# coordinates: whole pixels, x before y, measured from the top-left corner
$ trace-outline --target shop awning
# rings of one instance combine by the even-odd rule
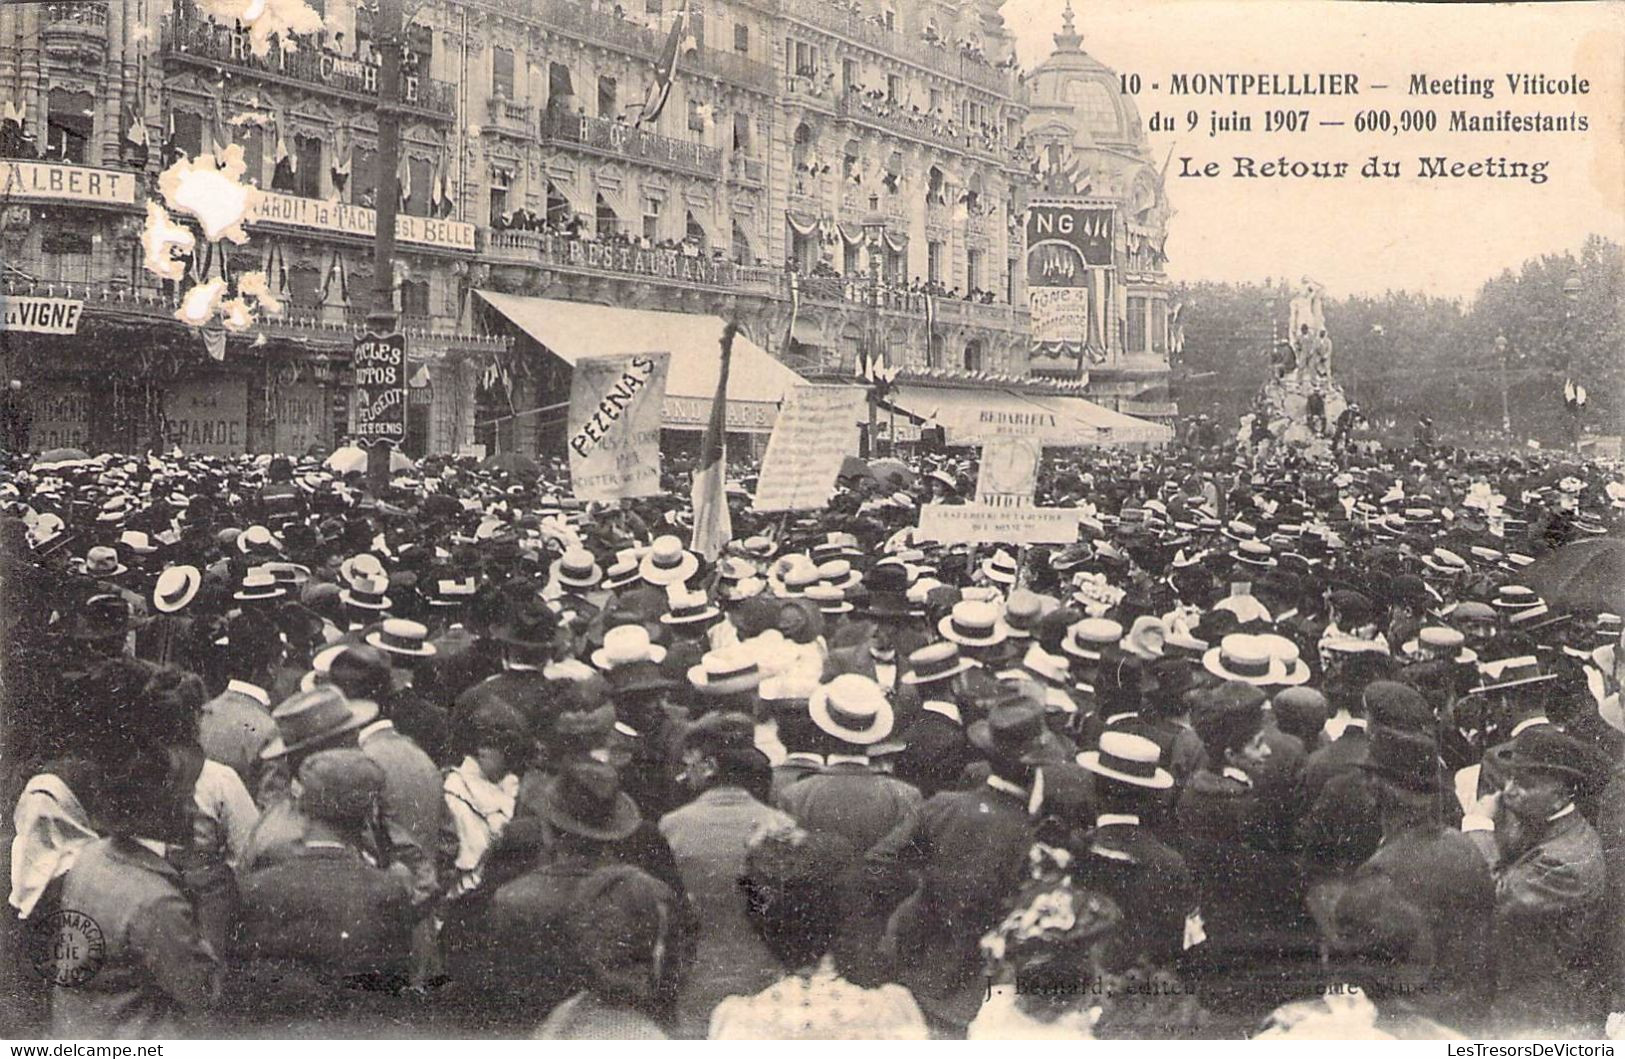
[[[898,385],[889,400],[899,409],[924,420],[926,425],[942,425],[948,444],[979,444],[993,436],[1031,435],[1052,446],[1095,446],[1172,441],[1172,432],[1168,427],[1107,409],[1087,399],[1046,394],[1030,394],[1002,388],[957,388]]]
[[[673,354],[662,418],[667,428],[700,430],[706,427],[717,383],[720,360],[720,341],[725,322],[718,316],[629,309],[560,300],[511,295],[481,290],[479,296],[548,350],[569,364],[587,356],[667,351]],[[782,398],[803,379],[742,334],[735,339],[727,392],[727,430],[748,433],[770,433]]]

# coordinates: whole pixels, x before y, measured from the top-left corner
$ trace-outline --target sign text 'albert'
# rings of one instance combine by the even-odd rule
[[[407,386],[405,336],[398,332],[385,335],[367,332],[355,341],[352,360],[355,376],[354,407],[356,435],[367,440],[403,442],[406,430]]]

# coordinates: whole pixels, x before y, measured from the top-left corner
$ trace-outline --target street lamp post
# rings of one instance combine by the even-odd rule
[[[865,358],[865,373],[868,386],[868,415],[867,448],[869,457],[878,456],[877,423],[881,382],[878,376],[882,361],[880,334],[881,263],[887,222],[885,215],[880,211],[878,193],[869,195],[869,210],[861,224],[869,257],[868,338],[868,354]],[[895,453],[895,438],[891,449]]]
[[[400,84],[403,44],[403,0],[378,0],[374,26],[379,60],[379,77],[376,112],[378,147],[375,164],[376,189],[374,259],[374,292],[367,318],[367,328],[375,334],[390,334],[398,325],[394,305],[394,266],[399,187],[396,165],[400,148]],[[390,475],[390,442],[379,440],[368,445],[368,479],[377,489],[387,485]]]
[[[1504,333],[1499,333],[1494,342],[1499,365],[1502,417],[1502,430],[1510,440],[1511,430],[1508,384],[1509,343]]]

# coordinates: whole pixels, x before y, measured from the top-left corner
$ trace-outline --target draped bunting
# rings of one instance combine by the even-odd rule
[[[902,253],[906,251],[910,236],[905,232],[897,232],[887,229],[884,236],[886,244],[893,252]]]
[[[841,237],[847,244],[860,245],[864,242],[864,234],[861,226],[850,226],[837,224],[837,230]]]
[[[800,215],[794,210],[786,210],[786,217],[793,231],[802,236],[812,236],[819,230],[819,220],[815,217]]]

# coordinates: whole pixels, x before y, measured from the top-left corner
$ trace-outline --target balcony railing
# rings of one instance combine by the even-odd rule
[[[524,138],[535,138],[537,128],[534,107],[498,97],[492,97],[489,101],[489,127],[496,131]]]
[[[576,0],[493,0],[494,4],[524,19],[538,18],[551,29],[587,42],[604,44],[639,57],[655,59],[665,44],[665,34],[615,13],[611,4],[595,5]],[[706,73],[745,87],[768,93],[773,92],[774,76],[772,68],[731,51],[700,47],[684,53],[679,60],[679,69]]]
[[[552,112],[544,114],[540,126],[544,141],[573,145],[600,154],[642,161],[660,167],[681,169],[706,177],[720,177],[721,151],[717,148],[668,137],[602,118]]]
[[[686,254],[679,251],[581,239],[535,231],[486,229],[485,256],[497,263],[553,266],[717,287],[733,288],[738,283],[742,266],[701,254]],[[752,283],[761,283],[760,270],[752,267],[748,275]]]
[[[273,42],[266,57],[254,56],[247,35],[206,19],[164,17],[163,51],[166,58],[192,61],[209,66],[229,67],[293,81],[341,95],[371,99],[378,95],[378,66],[310,45],[284,48]],[[416,75],[402,74],[402,107],[436,117],[451,118],[456,114],[456,88],[452,84]]]
[[[850,120],[888,131],[928,144],[971,153],[1000,162],[1007,153],[998,137],[991,138],[978,131],[965,131],[950,123],[904,107],[888,100],[872,100],[854,89],[843,95],[836,104],[837,114]]]
[[[784,93],[786,100],[826,111],[834,109],[838,102],[838,93],[829,77],[821,74],[785,74],[784,79]]]
[[[853,12],[837,7],[826,0],[806,0],[785,5],[785,14],[791,18],[838,35],[886,54],[892,55],[951,78],[962,80],[1005,97],[1015,94],[1010,72],[970,57],[951,45],[936,45],[908,37]]]
[[[53,2],[44,5],[45,16],[44,21],[46,28],[52,30],[63,29],[78,30],[105,36],[109,16],[106,3],[89,0],[63,0],[63,2]]]

